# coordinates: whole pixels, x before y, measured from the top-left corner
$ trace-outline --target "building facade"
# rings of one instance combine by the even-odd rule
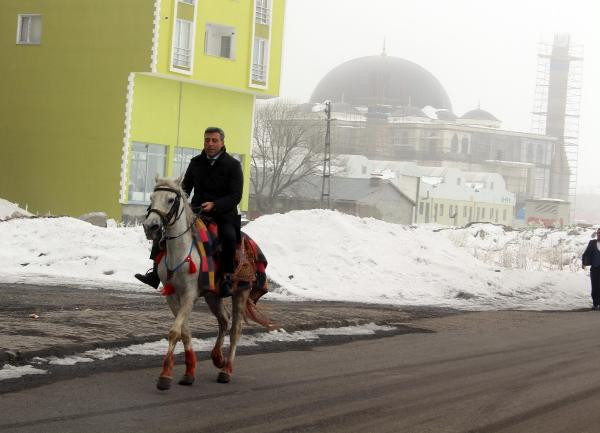
[[[245,186],[241,209],[247,209],[250,154],[255,98],[278,96],[279,90],[285,0],[53,0],[4,0],[0,20],[0,51],[6,60],[0,66],[2,99],[0,103],[2,152],[0,160],[0,197],[28,206],[32,212],[76,215],[92,211],[104,211],[113,218],[126,219],[140,215],[147,205],[155,176],[177,176],[185,170],[190,159],[202,150],[204,128],[217,125],[225,130],[227,150],[241,160],[245,175]]]
[[[332,153],[362,155],[374,160],[412,161],[419,165],[455,168],[468,172],[484,172],[497,173],[504,177],[508,191],[515,194],[515,215],[523,215],[526,200],[552,196],[552,163],[558,141],[557,137],[502,129],[501,121],[492,114],[478,107],[459,116],[453,113],[450,99],[438,80],[423,68],[409,61],[384,54],[353,59],[335,68],[324,76],[313,92],[311,103],[316,104],[326,99],[332,101]]]

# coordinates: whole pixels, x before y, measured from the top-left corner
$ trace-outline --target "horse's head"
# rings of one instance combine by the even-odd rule
[[[177,179],[161,178],[157,175],[155,179],[155,186],[150,198],[150,204],[143,226],[147,239],[160,239],[163,231],[168,227],[174,224],[184,212],[185,200],[185,194],[181,186],[182,180],[182,176]]]

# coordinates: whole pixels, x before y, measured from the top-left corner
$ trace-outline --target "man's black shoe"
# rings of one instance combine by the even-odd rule
[[[225,274],[222,281],[220,285],[220,291],[219,293],[220,297],[224,298],[228,297],[232,295],[232,286],[233,288],[232,274]]]
[[[156,289],[157,289],[160,283],[160,280],[157,272],[154,268],[149,270],[146,274],[135,274],[135,278],[136,278],[140,281]]]

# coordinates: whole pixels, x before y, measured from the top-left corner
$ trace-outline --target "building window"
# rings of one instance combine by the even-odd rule
[[[436,204],[438,203],[434,204],[434,221],[437,221],[438,211],[438,204]]]
[[[491,182],[490,185],[490,189],[493,190],[494,188],[494,182]]]
[[[132,155],[130,167],[130,179],[128,195],[129,201],[143,203],[148,203],[150,200],[150,196],[154,188],[155,179],[155,175],[165,176],[166,150],[166,146],[153,144],[137,143],[132,143]]]
[[[270,7],[270,0],[256,0],[256,23],[265,25],[269,25]]]
[[[439,215],[442,216],[444,215],[444,204],[440,204],[440,208]]]
[[[421,202],[419,204],[419,214],[422,215],[423,215],[424,211],[424,204],[425,203]]]
[[[464,137],[463,137],[461,141],[461,153],[464,154],[468,154],[469,152],[469,143],[468,138]]]
[[[463,217],[466,218],[467,214],[467,206],[463,206]]]
[[[260,82],[262,83],[266,82],[267,60],[267,40],[260,38],[255,38],[254,41],[253,55],[252,74],[252,81]]]
[[[503,211],[503,221],[506,221],[507,219],[507,211],[505,208]]]
[[[205,43],[205,54],[224,58],[233,59],[235,58],[235,28],[231,27],[213,24],[206,24]]]
[[[17,36],[17,44],[41,44],[42,22],[42,15],[27,15],[21,14],[18,15]]]
[[[175,26],[172,65],[175,67],[179,67],[189,69],[191,69],[192,41],[192,28],[193,24],[191,21],[180,19],[176,19]]]
[[[179,147],[174,148],[173,171],[172,177],[178,177],[186,172],[192,158],[200,153],[199,149]]]
[[[457,134],[454,134],[451,140],[451,153],[458,153],[458,139]]]
[[[461,178],[457,178],[456,182],[457,186],[460,186],[461,184]]]

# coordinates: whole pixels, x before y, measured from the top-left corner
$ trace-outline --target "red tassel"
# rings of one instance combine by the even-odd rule
[[[193,260],[192,260],[191,256],[189,256],[186,258],[186,262],[187,260],[189,264],[189,273],[192,274],[197,272],[197,267]]]
[[[161,291],[161,294],[164,296],[168,296],[174,293],[175,292],[175,288],[174,287],[171,283],[166,283],[168,284],[164,285]]]

